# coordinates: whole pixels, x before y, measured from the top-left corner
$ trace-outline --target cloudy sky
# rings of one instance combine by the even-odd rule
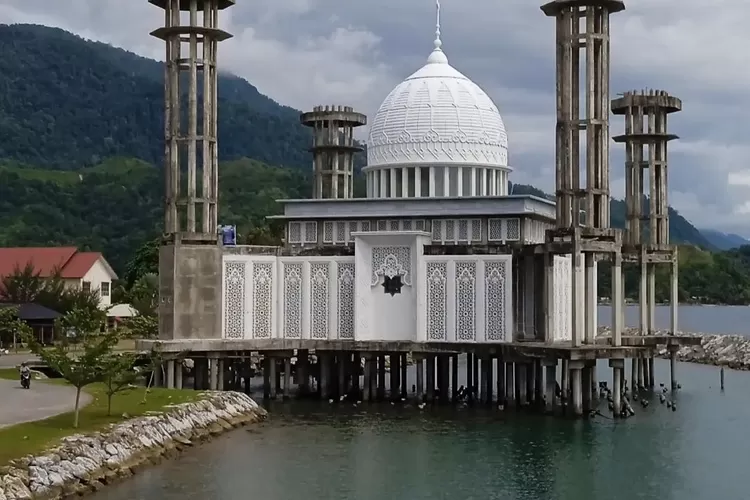
[[[612,93],[645,87],[664,89],[684,100],[683,112],[670,116],[670,130],[682,138],[670,145],[670,203],[699,227],[713,227],[750,236],[750,123],[747,112],[750,107],[750,68],[746,51],[750,4],[747,0],[713,0],[710,6],[699,0],[626,0],[627,11],[612,15]],[[237,6],[223,12],[222,27],[236,36],[220,45],[220,65],[245,78],[277,101],[303,110],[317,104],[346,104],[372,115],[392,87],[423,64],[433,45],[435,0],[237,0]],[[554,22],[542,14],[534,0],[441,0],[444,49],[453,65],[480,85],[498,105],[508,129],[513,180],[550,190],[554,183]],[[154,58],[162,58],[163,47],[147,35],[164,20],[159,10],[144,0],[0,0],[0,23],[28,22],[56,26]],[[612,194],[621,198],[624,193],[622,146],[612,145]],[[612,118],[612,135],[622,131],[622,118]]]

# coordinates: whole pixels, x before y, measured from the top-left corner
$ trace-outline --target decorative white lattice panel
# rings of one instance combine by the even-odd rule
[[[337,305],[337,315],[338,339],[354,339],[354,312],[355,290],[355,263],[337,263],[338,268]]]
[[[223,337],[230,339],[242,339],[245,335],[245,308],[246,286],[246,261],[224,261],[224,328]]]
[[[274,285],[273,280],[273,270],[275,263],[267,262],[252,262],[252,289],[253,293],[252,310],[252,338],[267,339],[272,337],[273,333],[273,289]]]
[[[572,284],[572,264],[570,255],[563,256],[554,256],[553,284],[554,292],[553,341],[558,342],[572,340],[572,292],[571,288]]]
[[[284,310],[282,330],[284,338],[298,339],[302,337],[303,287],[303,263],[282,263],[283,275],[283,312]]]
[[[507,319],[509,310],[512,306],[509,300],[510,274],[509,261],[499,260],[489,260],[484,262],[484,295],[485,339],[489,342],[504,342],[509,341],[512,334],[510,327],[511,322]]]
[[[329,288],[329,278],[330,266],[328,262],[311,262],[310,267],[310,328],[311,338],[316,339],[328,339],[330,330],[330,311]]]
[[[448,322],[447,318],[448,294],[447,284],[448,268],[448,263],[444,262],[427,262],[426,267],[426,319],[427,341],[443,341],[447,340],[447,330]]]
[[[459,261],[455,263],[455,312],[456,310],[455,322],[456,340],[459,342],[476,341],[476,309],[477,295],[476,291],[477,273],[477,261]]]

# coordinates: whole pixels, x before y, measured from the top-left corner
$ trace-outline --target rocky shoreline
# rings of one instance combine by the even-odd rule
[[[727,367],[738,370],[750,370],[750,337],[734,335],[679,332],[680,335],[701,337],[701,345],[689,346],[683,346],[676,354],[679,361]],[[662,358],[669,358],[669,354],[665,346],[659,346],[655,356]],[[628,335],[636,335],[640,330],[636,328],[626,328],[622,333]],[[610,334],[610,328],[600,326],[599,335],[606,336]],[[656,335],[666,335],[671,332],[665,330],[658,330]]]
[[[98,490],[133,474],[142,468],[174,456],[180,451],[204,440],[243,425],[260,421],[266,418],[267,412],[247,395],[235,392],[207,392],[200,401],[172,406],[165,412],[134,418],[112,426],[104,431],[88,435],[74,435],[63,439],[60,445],[38,456],[31,456],[13,461],[9,466],[0,468],[0,500],[54,500],[78,496]]]

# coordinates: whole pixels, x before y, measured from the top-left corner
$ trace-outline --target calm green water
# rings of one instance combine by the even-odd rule
[[[272,419],[256,428],[236,431],[94,496],[98,500],[170,499],[263,500],[313,499],[399,500],[456,499],[574,499],[745,500],[750,497],[747,458],[750,451],[748,385],[750,373],[726,372],[726,392],[720,393],[718,368],[679,363],[679,378],[684,388],[677,397],[679,411],[673,412],[655,401],[646,409],[636,406],[637,416],[623,422],[604,419],[582,422],[491,410],[427,409],[386,405],[369,408],[311,403],[272,404]],[[657,381],[668,381],[668,363],[657,360]],[[608,378],[609,371],[602,365],[599,379]]]

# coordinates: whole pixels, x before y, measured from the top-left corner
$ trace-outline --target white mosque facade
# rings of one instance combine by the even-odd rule
[[[273,217],[284,221],[286,227],[284,247],[224,247],[222,337],[229,340],[280,339],[407,342],[502,343],[525,341],[561,342],[571,339],[570,256],[546,256],[536,250],[555,221],[555,202],[529,195],[509,195],[508,141],[505,126],[496,105],[481,88],[449,64],[438,37],[426,64],[388,94],[371,123],[368,141],[365,198],[282,200],[283,214]]]

